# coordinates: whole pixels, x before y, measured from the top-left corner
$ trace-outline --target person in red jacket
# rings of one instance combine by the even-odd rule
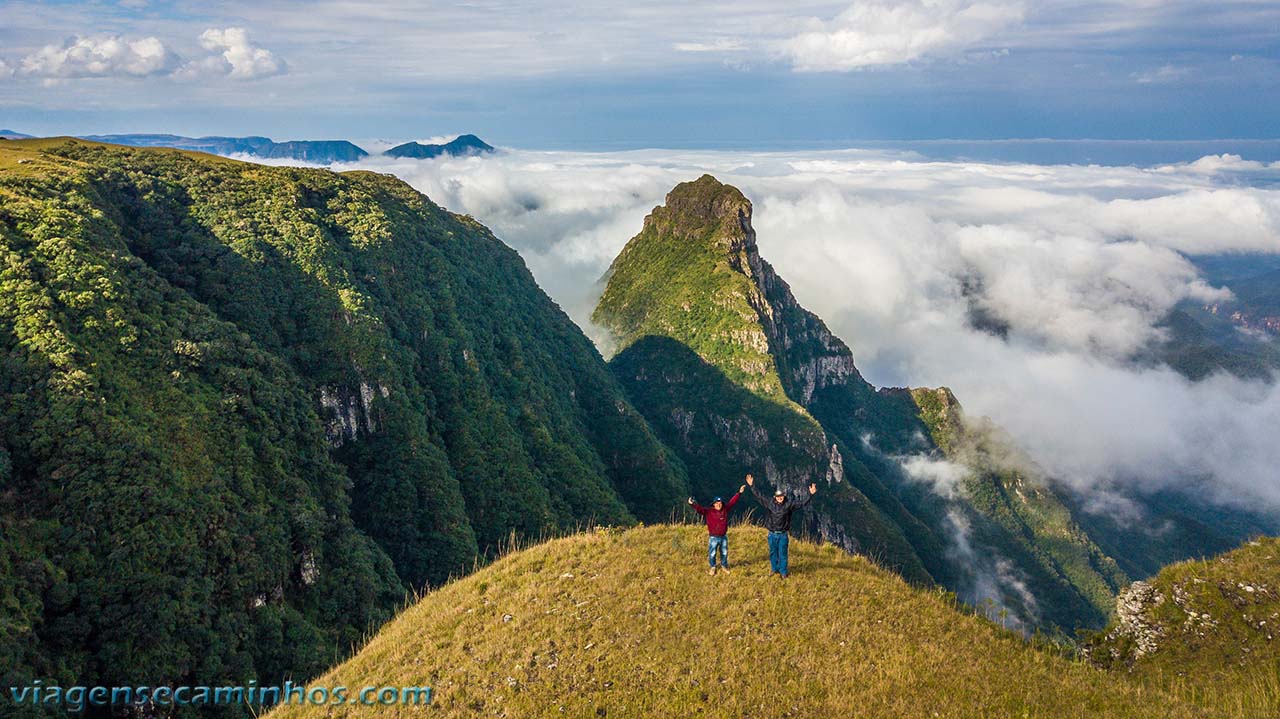
[[[715,497],[710,507],[699,505],[691,496],[687,501],[698,514],[702,515],[705,519],[709,535],[708,549],[709,573],[715,575],[717,568],[717,555],[719,555],[723,572],[729,572],[729,566],[727,558],[727,539],[728,517],[729,513],[738,502],[746,488],[744,484],[734,496],[730,498],[726,504],[720,496]]]

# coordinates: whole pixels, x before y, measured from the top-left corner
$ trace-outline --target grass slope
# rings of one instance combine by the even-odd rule
[[[893,574],[830,545],[791,542],[792,579],[785,583],[769,576],[763,530],[738,526],[729,532],[732,575],[706,575],[704,528],[668,525],[571,536],[517,552],[468,577],[430,593],[388,625],[355,657],[314,681],[312,685],[430,685],[435,689],[432,716],[581,717],[894,717],[1185,717],[1206,715],[1151,687],[1130,685],[1124,678],[1034,648],[1012,633],[959,609],[949,595],[915,589]],[[282,707],[271,719],[367,715],[387,718],[422,714],[421,707]]]
[[[1221,556],[1171,565],[1121,596],[1121,618],[1089,643],[1088,652],[1095,662],[1129,674],[1152,686],[1172,687],[1206,705],[1228,707],[1245,716],[1280,716],[1280,538],[1259,538]]]

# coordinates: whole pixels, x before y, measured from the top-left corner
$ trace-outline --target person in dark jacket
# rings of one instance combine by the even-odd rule
[[[709,573],[715,575],[717,567],[717,555],[719,555],[723,571],[729,573],[729,566],[727,558],[727,539],[728,517],[729,513],[738,502],[747,485],[743,485],[734,496],[730,498],[727,504],[719,496],[715,497],[710,508],[699,505],[691,496],[687,501],[698,514],[702,515],[705,519],[709,535],[708,549]]]
[[[809,504],[817,490],[816,483],[808,485],[808,495],[799,500],[792,500],[780,489],[776,489],[771,498],[767,498],[754,486],[754,477],[750,474],[746,474],[746,482],[752,492],[765,511],[765,526],[768,531],[768,543],[771,569],[773,574],[778,574],[785,580],[788,576],[788,556],[789,532],[793,512]]]

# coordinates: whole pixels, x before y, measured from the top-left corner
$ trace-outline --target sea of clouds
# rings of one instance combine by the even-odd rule
[[[754,202],[759,247],[806,307],[820,315],[851,347],[865,376],[878,386],[950,386],[970,414],[990,416],[1047,470],[1081,488],[1189,486],[1219,502],[1280,509],[1280,385],[1217,375],[1195,383],[1164,367],[1134,362],[1133,355],[1161,337],[1158,322],[1182,299],[1211,304],[1231,297],[1229,291],[1208,284],[1183,254],[1250,252],[1280,254],[1280,177],[1280,166],[1227,155],[1156,167],[934,161],[909,152],[882,150],[760,153],[725,151],[536,152],[510,150],[488,156],[420,161],[373,157],[358,166],[395,174],[452,211],[474,215],[522,254],[538,281],[592,337],[602,339],[588,319],[604,274],[613,258],[673,185],[708,173],[737,186]],[[969,319],[975,309],[1009,327],[1005,338],[975,329]]]

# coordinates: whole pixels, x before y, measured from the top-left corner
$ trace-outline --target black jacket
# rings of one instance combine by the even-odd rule
[[[772,532],[786,532],[790,530],[792,514],[797,510],[804,507],[810,503],[812,495],[806,494],[802,499],[794,500],[786,496],[781,504],[777,503],[772,496],[765,497],[754,485],[750,487],[753,494],[765,510],[765,528]]]

